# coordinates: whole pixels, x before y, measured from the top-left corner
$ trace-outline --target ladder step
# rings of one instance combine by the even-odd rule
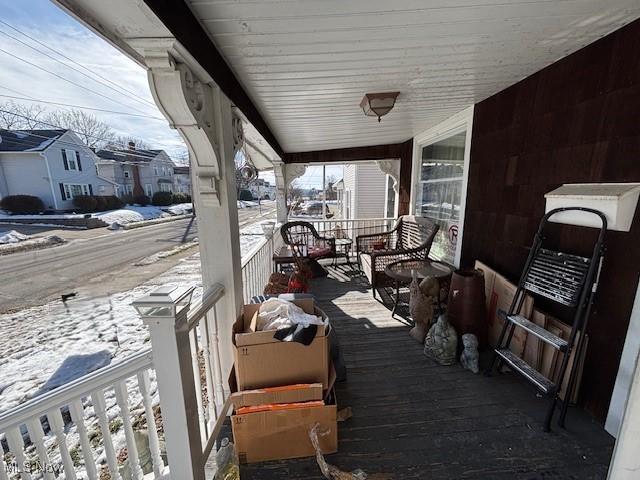
[[[541,326],[534,323],[522,316],[518,315],[510,315],[506,318],[511,322],[537,337],[548,344],[561,351],[566,351],[568,344],[567,340],[561,338],[545,329]]]
[[[556,385],[550,380],[537,371],[508,349],[495,349],[496,353],[514,370],[519,373],[541,390],[544,394],[549,394],[555,392]]]

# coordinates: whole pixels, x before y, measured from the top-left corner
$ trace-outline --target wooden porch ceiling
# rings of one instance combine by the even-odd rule
[[[482,100],[640,16],[640,4],[635,0],[568,0],[560,2],[551,0],[435,0],[427,2],[420,0],[354,0],[350,1],[278,0],[188,0],[184,2],[144,1],[203,65],[278,152],[304,152],[403,142],[468,106]],[[380,122],[363,116],[358,104],[365,92],[401,91],[396,108]]]

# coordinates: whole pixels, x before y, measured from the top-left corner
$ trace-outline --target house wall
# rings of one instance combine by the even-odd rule
[[[140,179],[143,189],[146,189],[145,185],[151,185],[153,193],[160,191],[160,180],[167,181],[173,192],[173,169],[175,166],[171,159],[165,152],[161,152],[148,164],[140,167]],[[155,168],[157,168],[158,174],[155,173]]]
[[[386,175],[379,169],[377,165],[369,163],[361,163],[356,165],[357,186],[355,198],[355,218],[379,218],[384,217],[385,205]]]
[[[5,153],[0,153],[0,163],[6,186],[5,195],[31,195],[39,197],[43,202],[46,208],[51,209],[55,208],[53,193],[49,181],[49,175],[42,154],[38,153],[7,152]]]
[[[470,266],[476,258],[487,263],[514,280],[520,276],[537,225],[545,210],[544,194],[563,183],[580,182],[640,182],[640,123],[637,118],[640,100],[640,21],[636,21],[476,105],[474,115],[470,167],[462,259],[462,265]],[[610,401],[638,282],[640,259],[640,215],[637,210],[631,232],[607,232],[607,247],[596,304],[589,326],[590,340],[581,391],[581,401],[599,420],[604,420]],[[549,239],[557,248],[584,254],[590,249],[596,230],[555,224]]]
[[[73,132],[67,132],[49,147],[45,150],[44,155],[46,158],[51,176],[51,181],[57,204],[57,210],[74,209],[73,200],[63,200],[59,185],[60,183],[75,184],[84,184],[91,185],[92,189],[94,195],[108,195],[113,194],[113,185],[107,181],[99,178],[97,174],[96,163],[98,158],[91,149],[85,146],[79,138]],[[82,170],[65,170],[62,152],[63,148],[80,152],[80,158]]]
[[[349,219],[356,218],[355,203],[356,181],[357,183],[356,170],[357,166],[354,164],[344,165],[343,174],[344,191],[343,196],[343,215],[345,219]]]

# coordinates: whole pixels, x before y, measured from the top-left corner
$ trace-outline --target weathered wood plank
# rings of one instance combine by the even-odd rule
[[[335,386],[340,406],[351,406],[354,417],[339,425],[339,453],[328,456],[328,461],[347,471],[359,468],[387,479],[548,479],[604,479],[614,442],[595,422],[582,411],[571,411],[567,429],[545,434],[541,428],[546,402],[516,376],[509,374],[487,377],[472,374],[459,366],[443,367],[423,357],[421,345],[408,336],[408,327],[391,318],[389,309],[372,298],[370,291],[362,290],[360,282],[354,282],[359,290],[353,292],[354,283],[337,281],[331,276],[314,281],[313,290],[320,305],[329,316],[338,335],[348,371],[348,380]],[[242,479],[322,479],[314,458],[242,466]]]

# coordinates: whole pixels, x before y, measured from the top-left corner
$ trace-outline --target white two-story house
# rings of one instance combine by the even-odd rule
[[[0,130],[0,198],[11,195],[30,195],[39,197],[47,210],[70,210],[74,208],[73,198],[78,195],[115,195],[115,182],[99,175],[96,166],[97,157],[91,149],[84,144],[76,134],[69,130]]]

